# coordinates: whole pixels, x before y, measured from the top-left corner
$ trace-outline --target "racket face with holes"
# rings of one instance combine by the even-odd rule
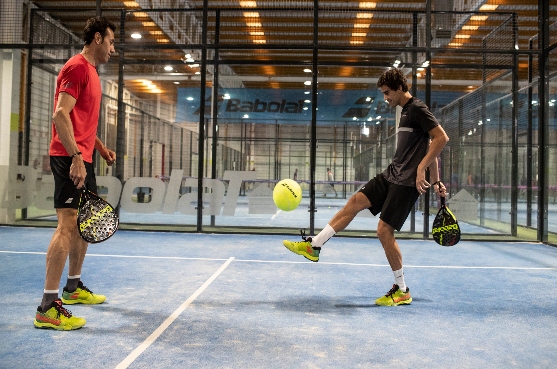
[[[77,226],[80,234],[83,239],[90,243],[98,243],[104,241],[112,236],[118,228],[119,222],[118,216],[114,208],[107,202],[89,190],[84,189],[81,195],[78,208],[77,221]]]
[[[443,204],[439,210],[433,222],[432,231],[432,235],[434,239],[439,245],[446,246],[452,246],[456,244],[460,241],[461,233],[457,220],[453,213]]]

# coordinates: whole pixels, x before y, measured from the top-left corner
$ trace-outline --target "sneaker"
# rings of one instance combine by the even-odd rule
[[[34,327],[39,328],[61,330],[73,330],[78,329],[84,326],[86,322],[86,320],[82,318],[72,316],[71,312],[63,307],[61,299],[56,299],[44,313],[42,310],[40,305],[37,310],[34,322]]]
[[[412,304],[412,298],[409,291],[409,288],[407,287],[405,292],[402,291],[397,284],[394,284],[392,288],[386,295],[379,298],[375,301],[376,305],[385,306],[397,306],[403,304]]]
[[[283,241],[283,245],[288,249],[296,254],[302,255],[309,260],[314,262],[318,262],[319,258],[319,254],[322,247],[313,247],[311,244],[311,237],[307,237],[302,236],[303,241],[297,242],[293,242],[285,240]]]
[[[80,280],[77,288],[74,292],[70,292],[64,287],[61,300],[65,304],[101,304],[106,300],[106,296],[102,295],[93,294],[93,292],[83,285],[83,284]]]

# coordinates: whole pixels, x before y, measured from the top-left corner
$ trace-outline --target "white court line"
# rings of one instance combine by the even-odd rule
[[[207,281],[176,310],[141,344],[133,351],[121,362],[114,369],[122,369],[126,368],[135,361],[135,359],[149,347],[177,318],[212,282],[219,276],[234,259],[234,257],[230,257]]]
[[[557,270],[557,267],[531,267],[509,266],[470,266],[448,265],[417,265],[405,264],[404,268],[421,268],[444,269],[490,269],[513,270]],[[389,267],[389,264],[361,263],[337,262],[328,262],[322,261],[315,263],[303,260],[299,261],[277,260],[238,259],[234,258],[235,262],[269,263],[284,264],[333,265],[356,266],[383,267]],[[229,260],[224,258],[197,258],[189,257],[167,256],[128,255],[108,254],[87,254],[87,257],[100,257],[123,258],[152,259],[175,260],[217,261]],[[11,254],[24,254],[45,255],[47,252],[24,252],[0,250],[0,253]]]

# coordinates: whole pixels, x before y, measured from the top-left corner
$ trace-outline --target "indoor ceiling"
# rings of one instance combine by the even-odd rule
[[[40,8],[49,8],[48,15],[73,33],[80,36],[86,18],[93,14],[99,2],[103,13],[119,25],[120,11],[112,12],[107,9],[129,10],[125,20],[125,86],[136,96],[147,99],[157,96],[170,103],[176,102],[176,88],[198,86],[201,53],[197,47],[202,43],[203,0],[74,1],[37,0],[31,2]],[[211,47],[218,37],[219,85],[226,87],[268,88],[302,88],[304,82],[310,80],[313,55],[314,29],[313,1],[255,1],[209,0],[207,37],[209,45],[209,60],[214,59],[216,49]],[[408,51],[415,39],[421,48],[416,55],[418,65],[426,60],[425,48],[426,10],[425,0],[385,1],[329,1],[319,0],[318,55],[319,65],[318,75],[319,89],[364,89],[374,87],[376,79],[384,69],[396,63],[401,67],[406,67],[411,78],[412,52]],[[504,50],[514,49],[511,37],[514,28],[518,30],[517,48],[528,51],[530,41],[538,32],[538,0],[431,0],[435,10],[444,11],[447,6],[464,11],[479,10],[486,13],[479,16],[468,13],[432,14],[430,46],[438,48],[432,52],[432,87],[441,86],[445,90],[468,91],[481,85],[483,77],[481,63],[512,66],[512,58],[503,52],[486,57],[479,52],[482,48]],[[103,72],[116,78],[118,71],[118,58],[113,58]],[[520,80],[525,81],[529,59],[522,55],[519,61]],[[208,86],[213,82],[213,67],[209,62],[207,81]],[[423,83],[423,72],[418,71],[418,84]],[[72,8],[85,9],[80,13],[66,11]],[[134,33],[140,34],[142,38],[131,38]],[[518,26],[513,26],[513,13]],[[551,16],[557,11],[551,7]]]

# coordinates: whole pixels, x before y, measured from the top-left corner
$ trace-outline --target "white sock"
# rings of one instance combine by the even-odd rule
[[[404,291],[405,292],[407,287],[405,283],[404,278],[403,268],[400,269],[393,272],[395,279],[395,283],[399,286],[400,290]]]
[[[314,237],[312,237],[312,241],[311,243],[313,247],[320,247],[324,245],[329,239],[333,237],[336,233],[332,227],[328,224],[327,224],[323,230],[317,235]]]

